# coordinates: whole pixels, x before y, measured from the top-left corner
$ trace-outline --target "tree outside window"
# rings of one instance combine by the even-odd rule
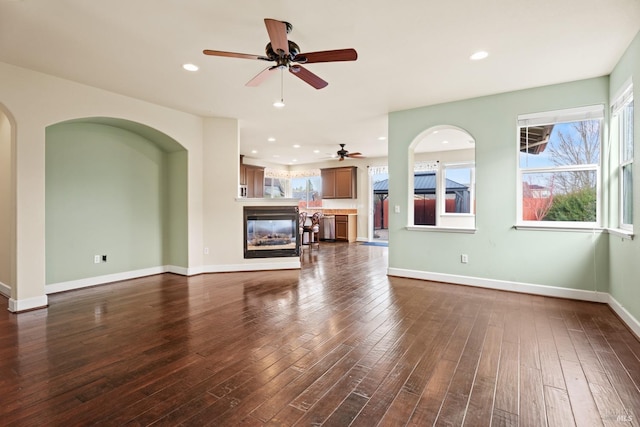
[[[544,222],[548,224],[555,222],[581,224],[591,224],[598,223],[599,177],[602,125],[602,107],[584,110],[555,112],[547,117],[539,115],[531,120],[534,124],[527,124],[528,118],[520,118],[519,169],[521,222]]]

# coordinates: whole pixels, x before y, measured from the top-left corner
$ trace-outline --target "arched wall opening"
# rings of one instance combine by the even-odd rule
[[[419,134],[411,143],[408,150],[409,159],[408,188],[407,198],[408,202],[408,225],[421,227],[454,228],[475,229],[475,139],[464,129],[450,125],[437,125],[429,128]]]
[[[49,293],[133,277],[188,268],[187,171],[187,150],[168,135],[142,124],[117,118],[91,117],[57,123],[46,127],[45,168],[45,208],[46,292]]]

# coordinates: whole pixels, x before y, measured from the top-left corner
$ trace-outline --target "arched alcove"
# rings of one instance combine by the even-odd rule
[[[48,293],[101,282],[162,272],[169,267],[188,268],[187,195],[187,151],[176,140],[157,130],[142,124],[118,118],[93,117],[71,120],[51,125],[46,128],[45,162],[46,166],[45,187],[46,283]]]
[[[475,228],[475,140],[466,130],[450,125],[437,125],[429,128],[419,134],[409,146],[408,202],[408,225],[442,228]]]

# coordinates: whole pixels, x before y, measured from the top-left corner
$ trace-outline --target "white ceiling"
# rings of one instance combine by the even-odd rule
[[[640,0],[459,0],[455,1],[413,0],[330,0],[312,2],[300,0],[0,0],[0,61],[24,67],[199,115],[238,118],[241,130],[241,152],[248,157],[261,157],[273,163],[310,163],[337,151],[339,143],[347,143],[346,149],[373,157],[386,155],[387,141],[378,138],[387,134],[387,112],[473,97],[599,76],[608,75],[640,28]],[[204,56],[203,48],[261,55],[268,40],[263,18],[289,21],[294,27],[289,39],[296,41],[304,52],[355,47],[360,58],[354,62],[307,64],[307,68],[329,82],[329,86],[317,91],[289,73],[284,74],[284,109],[278,110],[271,105],[280,95],[280,78],[272,78],[258,87],[244,87],[245,83],[265,67],[264,61]],[[488,59],[470,62],[469,55],[478,50],[489,51]],[[201,68],[196,73],[182,70],[183,63],[195,63]],[[275,137],[277,142],[267,143],[267,137]]]

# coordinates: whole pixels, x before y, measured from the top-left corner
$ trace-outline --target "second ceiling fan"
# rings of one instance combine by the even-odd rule
[[[276,63],[266,68],[248,82],[245,86],[257,86],[269,77],[275,70],[287,68],[291,73],[316,89],[325,88],[329,84],[324,80],[301,65],[305,64],[325,62],[352,61],[357,60],[357,52],[353,48],[301,53],[299,47],[294,41],[288,40],[287,35],[293,28],[290,23],[267,18],[264,20],[270,41],[265,48],[265,55],[256,55],[222,51],[205,49],[203,53],[207,55],[267,61]]]
[[[341,149],[336,152],[339,161],[344,161],[346,157],[347,158],[364,158],[364,156],[359,152],[350,152],[344,148],[346,144],[341,143],[340,145]]]

